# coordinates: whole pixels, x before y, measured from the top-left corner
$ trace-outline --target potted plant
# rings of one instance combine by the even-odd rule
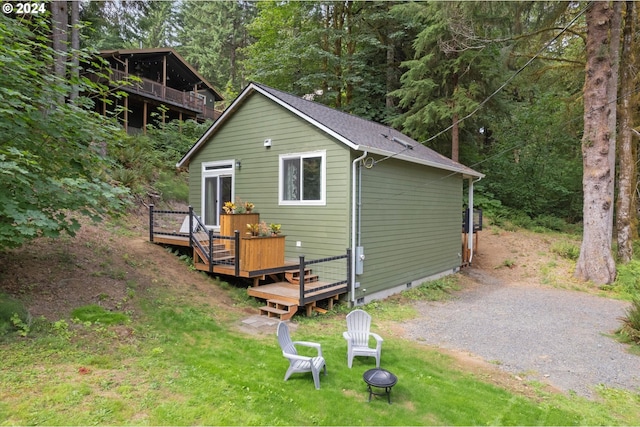
[[[270,231],[272,236],[276,236],[280,234],[281,232],[281,224],[276,224],[272,223],[269,225]]]

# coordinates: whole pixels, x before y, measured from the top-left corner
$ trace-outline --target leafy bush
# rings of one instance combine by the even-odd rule
[[[618,289],[622,294],[636,298],[640,296],[640,260],[633,260],[626,264],[621,264],[617,266],[617,275],[613,287]]]
[[[30,322],[30,316],[27,310],[24,306],[21,301],[15,299],[5,294],[0,293],[0,335],[3,335],[11,331],[18,330],[20,325],[28,325]]]
[[[109,311],[102,307],[94,304],[85,306],[74,309],[71,314],[73,318],[84,322],[99,323],[104,325],[108,325],[125,323],[129,321],[129,317],[123,313],[113,312]]]
[[[189,189],[187,180],[185,174],[177,174],[165,171],[159,173],[158,179],[155,183],[155,188],[162,196],[164,200],[180,201],[183,202],[188,203],[188,195]]]
[[[619,332],[624,338],[637,344],[640,344],[640,298],[635,298],[633,301],[632,306],[627,310],[626,317],[622,319],[623,321],[623,326]]]

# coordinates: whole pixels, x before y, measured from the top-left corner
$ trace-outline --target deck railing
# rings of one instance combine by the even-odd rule
[[[116,82],[129,81],[131,83],[121,87],[124,91],[141,95],[164,102],[166,102],[195,111],[201,114],[208,114],[205,110],[205,100],[199,98],[192,92],[181,91],[161,84],[152,80],[138,77],[117,69],[111,69],[111,80]],[[133,81],[132,77],[140,80],[138,81]]]
[[[348,292],[349,279],[351,276],[351,249],[347,249],[346,254],[337,256],[307,261],[304,256],[299,256],[299,264],[300,290],[300,305],[305,305],[312,302],[329,298],[337,294]],[[311,289],[306,289],[304,280],[305,272],[313,265],[314,274],[319,274],[321,282],[327,282],[322,287],[315,286]],[[340,291],[340,287],[344,287],[344,292]],[[326,292],[321,291],[326,290]]]
[[[201,218],[195,215],[191,206],[188,211],[156,210],[152,203],[149,207],[149,241],[154,242],[154,235],[188,238],[189,244],[209,266],[209,272],[213,273],[214,265],[234,266],[236,276],[240,276],[240,257],[241,241],[239,231],[235,231],[234,236],[224,236],[207,229]],[[299,269],[300,279],[300,305],[334,296],[342,285],[347,293],[351,275],[351,250],[347,249],[346,254],[314,260],[306,260],[304,256],[300,256],[298,265],[290,265],[264,269],[251,272],[257,275],[266,275],[284,272],[283,267],[287,270],[294,270]],[[319,287],[315,284],[312,289],[305,288],[304,281],[305,273],[311,266],[323,285]],[[231,256],[217,257],[215,249],[216,245],[225,247]]]
[[[239,275],[240,266],[238,262],[240,247],[240,235],[238,231],[232,236],[223,236],[206,227],[199,216],[195,215],[191,206],[188,211],[156,210],[152,203],[149,207],[149,241],[154,242],[154,236],[169,236],[188,239],[189,244],[209,267],[209,272],[213,273],[214,265],[234,266],[235,276]],[[223,246],[227,249],[221,253],[215,250],[222,242],[229,242]],[[225,256],[228,251],[232,256]]]

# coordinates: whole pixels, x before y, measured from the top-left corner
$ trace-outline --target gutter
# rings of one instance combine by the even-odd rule
[[[357,190],[356,179],[357,175],[356,173],[357,163],[364,159],[369,153],[365,150],[362,156],[355,159],[352,163],[352,189],[351,232],[351,278],[350,276],[351,288],[350,293],[352,306],[354,305],[355,301],[356,266],[355,251],[357,243],[357,231],[356,233],[357,219],[356,211],[357,205]]]

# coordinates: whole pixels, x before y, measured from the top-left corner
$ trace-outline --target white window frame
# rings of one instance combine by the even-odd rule
[[[202,171],[201,176],[201,210],[200,214],[203,221],[205,217],[205,210],[206,206],[205,201],[205,180],[210,177],[231,176],[232,181],[231,196],[231,201],[235,200],[235,166],[236,162],[233,158],[229,160],[205,162],[201,164]],[[207,228],[218,232],[220,228],[219,224],[214,226],[206,224]],[[217,217],[220,213],[215,213]]]
[[[278,185],[279,205],[288,206],[326,206],[326,150],[319,150],[310,152],[281,154],[279,157],[279,170]],[[320,182],[320,200],[284,200],[283,188],[284,186],[284,161],[286,160],[298,158],[301,160],[305,158],[315,158],[317,157],[321,158],[321,166],[320,171],[321,175]],[[301,193],[303,186],[303,181],[301,184]]]

